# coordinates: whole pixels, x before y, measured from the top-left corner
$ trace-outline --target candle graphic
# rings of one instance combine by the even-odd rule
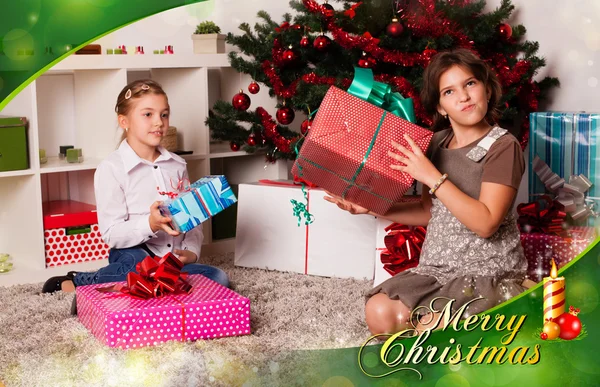
[[[553,319],[561,315],[565,312],[565,281],[564,277],[557,277],[557,268],[553,258],[552,261],[552,265],[550,275],[550,277],[545,277],[543,283],[543,318],[545,323],[549,319]]]

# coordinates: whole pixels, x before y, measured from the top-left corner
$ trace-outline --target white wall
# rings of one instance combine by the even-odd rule
[[[522,23],[527,29],[526,39],[540,42],[538,54],[547,59],[547,66],[540,71],[539,78],[548,75],[558,77],[562,86],[553,92],[547,109],[567,111],[600,111],[600,0],[512,0],[516,8],[510,24]],[[192,53],[192,45],[190,37],[199,21],[211,20],[217,23],[224,33],[230,32],[239,33],[238,26],[241,22],[248,22],[252,27],[257,20],[256,13],[262,9],[268,12],[275,22],[280,22],[284,13],[291,11],[286,0],[210,0],[202,3],[190,5],[158,14],[126,27],[100,39],[103,48],[121,45],[131,46],[144,45],[146,53],[152,53],[152,49],[158,49],[167,45],[173,45],[176,53]],[[274,105],[264,89],[256,96],[252,96],[253,107],[261,105],[267,108]],[[525,178],[517,202],[527,201]],[[500,4],[500,0],[488,0],[487,10],[494,9]],[[246,88],[250,78],[232,80],[239,83],[239,87]],[[294,121],[295,127],[299,125],[302,119],[298,118]]]

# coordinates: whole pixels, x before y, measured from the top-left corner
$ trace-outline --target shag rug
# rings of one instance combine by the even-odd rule
[[[100,343],[69,311],[74,293],[40,294],[42,284],[0,287],[0,379],[7,387],[20,386],[224,386],[295,385],[292,375],[298,371],[290,359],[295,350],[358,347],[370,336],[364,318],[364,295],[371,287],[372,281],[363,280],[328,278],[237,267],[233,266],[233,254],[209,257],[206,263],[220,267],[228,273],[233,290],[251,300],[251,335],[185,343],[171,342],[154,347],[131,350],[112,349]]]

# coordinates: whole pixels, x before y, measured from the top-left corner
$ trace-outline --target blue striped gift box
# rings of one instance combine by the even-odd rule
[[[190,186],[191,190],[182,194],[178,197],[174,199],[165,201],[161,207],[161,211],[163,215],[171,217],[173,228],[181,232],[185,232],[189,231],[203,222],[235,203],[237,200],[225,176],[221,175],[212,175],[201,178]]]
[[[598,129],[600,121],[600,114],[594,113],[535,112],[530,114],[529,160],[531,164],[536,155],[548,164],[553,172],[568,181],[571,175],[584,174],[594,184],[586,194],[587,197],[598,197],[600,193],[600,153],[598,140],[600,136]],[[528,178],[529,196],[533,195],[547,193],[546,188],[530,166]]]

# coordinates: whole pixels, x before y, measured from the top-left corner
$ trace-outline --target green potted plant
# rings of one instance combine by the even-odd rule
[[[211,21],[204,21],[197,25],[195,32],[192,36],[194,47],[194,54],[215,53],[225,53],[225,34],[220,34],[221,28]]]

